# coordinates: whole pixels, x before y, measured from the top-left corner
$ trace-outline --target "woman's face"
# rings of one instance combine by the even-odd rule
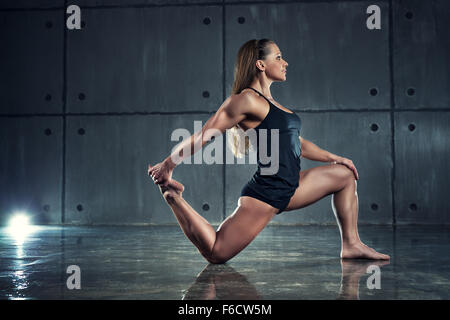
[[[265,71],[267,77],[273,79],[273,81],[286,81],[286,69],[288,65],[287,61],[285,61],[282,57],[281,51],[276,44],[269,44],[271,53],[268,55],[264,61]]]

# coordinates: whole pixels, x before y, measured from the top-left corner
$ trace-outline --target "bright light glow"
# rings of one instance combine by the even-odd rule
[[[17,244],[19,245],[23,244],[28,235],[33,231],[33,227],[30,223],[29,217],[23,212],[16,212],[9,221],[7,230],[9,235],[15,239]]]
[[[20,229],[25,228],[29,226],[29,217],[27,216],[23,213],[17,213],[10,219],[9,223],[9,227],[15,229]]]

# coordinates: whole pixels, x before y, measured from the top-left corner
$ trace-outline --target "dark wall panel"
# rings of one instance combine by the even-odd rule
[[[397,109],[438,108],[450,108],[450,102],[450,7],[450,2],[445,0],[425,1],[410,0],[408,1],[393,1],[394,33],[394,49],[393,53],[395,85],[395,104]]]
[[[30,215],[33,223],[52,224],[61,223],[62,166],[62,122],[60,118],[54,117],[30,117],[28,118],[0,118],[0,223],[6,223],[10,216],[17,211],[25,211]]]
[[[72,116],[68,118],[67,137],[66,219],[67,223],[81,224],[160,223],[176,223],[174,215],[164,200],[159,189],[147,175],[147,167],[149,163],[154,165],[169,155],[176,142],[171,141],[171,133],[178,128],[184,128],[193,134],[194,130],[194,121],[207,121],[206,117],[186,115],[182,117],[169,115],[129,116]],[[221,222],[223,207],[222,169],[220,165],[211,165],[181,164],[174,173],[173,178],[186,185],[184,196],[191,206],[212,222]]]
[[[119,0],[74,0],[68,1],[67,5],[75,4],[76,5],[85,7],[108,6],[150,5],[171,5],[194,4],[215,3],[219,3],[221,0],[125,0],[127,1]],[[65,1],[63,0],[2,0],[0,3],[0,9],[9,9],[32,8],[47,8],[64,7]]]
[[[398,224],[411,223],[426,224],[433,223],[440,224],[449,222],[449,215],[450,205],[447,198],[450,187],[450,173],[449,169],[450,153],[450,115],[446,112],[421,113],[417,112],[405,112],[396,114],[395,120],[396,128],[395,134],[396,150],[396,169],[395,186],[396,216]]]
[[[63,98],[62,94],[63,82],[63,10],[53,10],[51,11],[0,11],[0,39],[1,43],[0,58],[0,99],[1,103],[0,114],[47,113],[57,113],[62,112]]]
[[[70,3],[76,4],[82,6],[87,6],[91,7],[96,6],[127,5],[176,5],[191,4],[195,4],[212,3],[210,2],[219,3],[221,0],[127,0],[125,4],[123,0],[74,0]]]
[[[0,3],[0,9],[10,9],[33,8],[52,8],[59,7],[59,8],[64,6],[64,0],[2,0]]]
[[[226,77],[227,93],[230,93],[233,79],[233,68],[239,47],[246,41],[251,39],[268,38],[275,40],[283,54],[283,58],[289,63],[286,83],[272,85],[273,94],[283,103],[296,110],[309,109],[372,109],[389,108],[390,100],[388,22],[388,2],[375,2],[381,8],[382,30],[368,30],[366,26],[366,8],[374,2],[360,1],[354,2],[315,2],[276,4],[230,5],[226,7]]]
[[[68,94],[67,103],[69,112],[110,112],[216,110],[222,101],[222,33],[221,8],[216,6],[206,7],[154,7],[150,8],[86,9],[82,10],[82,19],[85,23],[83,30],[71,30],[68,35]]]

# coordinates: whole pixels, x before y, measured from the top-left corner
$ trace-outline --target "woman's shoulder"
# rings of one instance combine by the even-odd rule
[[[235,94],[233,94],[228,97],[228,103],[234,108],[244,109],[247,113],[253,113],[256,108],[258,108],[259,104],[261,103],[259,99],[258,100],[259,95],[250,89],[245,89],[240,92],[241,93]]]
[[[244,88],[240,93],[232,95],[238,97],[242,99],[246,99],[254,101],[258,101],[259,94],[249,88]]]

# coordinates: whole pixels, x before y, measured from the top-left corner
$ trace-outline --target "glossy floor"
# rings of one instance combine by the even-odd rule
[[[245,250],[224,265],[208,265],[177,226],[127,227],[36,227],[26,232],[10,232],[5,228],[0,229],[0,294],[3,299],[280,299],[450,299],[450,229],[446,227],[420,226],[399,226],[395,228],[384,226],[360,226],[359,231],[362,241],[379,251],[391,255],[390,262],[355,260],[343,261],[339,258],[340,244],[339,231],[336,226],[282,226],[268,225]],[[69,289],[67,284],[72,285],[80,284],[80,289]],[[70,270],[70,265],[78,265],[80,272]]]

